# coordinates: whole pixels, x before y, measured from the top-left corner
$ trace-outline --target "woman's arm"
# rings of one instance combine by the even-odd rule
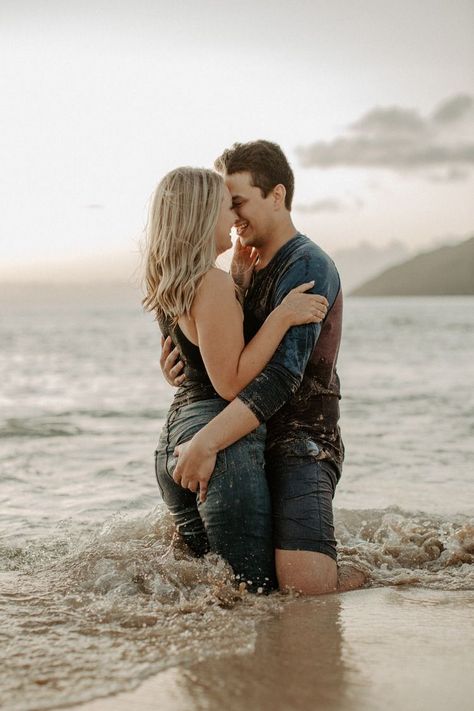
[[[203,279],[192,307],[191,316],[196,327],[199,346],[207,372],[215,389],[224,399],[231,400],[249,383],[258,375],[270,360],[288,329],[292,326],[321,321],[326,311],[326,300],[322,297],[302,293],[312,287],[312,282],[298,287],[271,313],[253,339],[245,346],[243,331],[243,313],[235,295],[234,285],[229,275],[221,270],[212,268]]]

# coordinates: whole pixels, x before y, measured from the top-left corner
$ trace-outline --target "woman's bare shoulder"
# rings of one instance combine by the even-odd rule
[[[234,287],[234,283],[230,274],[217,267],[212,267],[203,277],[200,286],[200,290],[211,291],[217,289],[227,291],[233,291]]]
[[[217,302],[223,307],[226,303],[230,303],[235,293],[234,282],[229,274],[218,268],[211,268],[203,277],[200,283],[193,303],[192,312],[194,314],[202,309],[207,310],[209,306],[214,306]]]

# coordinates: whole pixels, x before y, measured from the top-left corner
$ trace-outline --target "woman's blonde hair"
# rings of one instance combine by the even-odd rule
[[[187,167],[181,167],[170,172],[161,180],[153,196],[148,220],[145,256],[145,285],[146,295],[142,302],[146,310],[156,312],[157,318],[170,319],[174,325],[180,316],[189,315],[200,281],[204,275],[215,263],[216,251],[214,234],[222,202],[224,185],[223,178],[212,170]]]

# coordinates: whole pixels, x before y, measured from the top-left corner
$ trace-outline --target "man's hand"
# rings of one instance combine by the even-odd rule
[[[234,249],[230,270],[231,275],[234,282],[239,289],[244,292],[249,288],[254,267],[258,257],[258,254],[255,248],[243,246],[238,236]]]
[[[181,372],[185,364],[179,359],[179,352],[176,347],[172,348],[173,343],[171,337],[169,336],[165,339],[162,335],[161,340],[161,345],[162,349],[160,359],[160,366],[163,374],[167,382],[171,385],[177,387],[184,381],[186,376]]]
[[[191,440],[176,447],[173,454],[178,457],[178,461],[173,476],[174,481],[183,487],[194,492],[199,491],[199,496],[200,502],[204,502],[206,499],[209,480],[214,470],[216,462],[217,452],[210,447],[207,443],[201,442],[198,432]]]

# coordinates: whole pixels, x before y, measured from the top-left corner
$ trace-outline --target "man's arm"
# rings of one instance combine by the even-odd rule
[[[258,427],[259,421],[250,409],[236,397],[220,414],[214,418],[189,441],[176,447],[174,453],[178,458],[173,477],[175,481],[183,487],[195,492],[199,489],[201,502],[205,500],[209,481],[215,466],[217,453],[235,442]]]
[[[250,408],[260,422],[265,422],[284,405],[301,384],[306,367],[315,347],[321,331],[321,322],[291,328],[288,332],[271,360],[264,370],[247,386],[239,393],[238,398]],[[277,283],[272,308],[276,307],[291,289],[294,282],[307,275],[316,282],[310,293],[318,293],[326,297],[331,308],[335,301],[340,289],[339,275],[333,263],[325,256],[320,258],[299,258],[288,268]]]
[[[175,452],[179,457],[173,478],[183,486],[193,491],[200,489],[201,500],[205,499],[208,482],[214,468],[217,452],[225,448],[250,432],[276,412],[299,387],[307,364],[321,331],[321,324],[310,324],[290,329],[270,362],[262,372],[230,404],[187,443],[178,447]],[[300,259],[291,266],[279,281],[276,289],[274,306],[278,305],[292,287],[303,279],[316,281],[314,291],[326,296],[331,308],[341,287],[336,268],[324,260]]]

